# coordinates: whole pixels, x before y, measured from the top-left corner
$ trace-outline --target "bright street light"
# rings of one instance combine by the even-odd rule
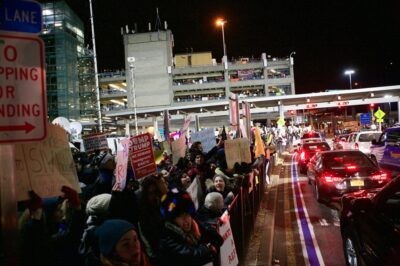
[[[350,89],[352,89],[352,86],[351,75],[355,73],[355,71],[353,70],[347,70],[343,73],[346,75],[350,75],[349,76]]]
[[[292,55],[295,55],[297,53],[294,51],[292,51],[289,56],[291,66],[292,65],[294,65],[294,61]]]
[[[223,49],[224,57],[228,56],[227,55],[226,50],[225,38],[224,31],[224,26],[227,22],[227,21],[221,18],[220,18],[216,20],[216,24],[217,26],[221,26],[223,42]]]

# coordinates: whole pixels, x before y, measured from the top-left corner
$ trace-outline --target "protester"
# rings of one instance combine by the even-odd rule
[[[151,265],[149,260],[142,250],[140,241],[136,229],[133,224],[123,220],[115,219],[105,221],[102,225],[97,228],[95,232],[99,242],[100,257],[101,265],[112,266],[128,265],[141,266],[147,266]]]
[[[227,183],[226,179],[221,175],[220,174],[216,174],[213,178],[213,184],[214,186],[209,189],[208,192],[216,192],[220,193],[223,197],[225,207],[228,207],[231,202],[233,201],[234,197],[234,195],[232,191],[227,185],[226,183]]]
[[[188,265],[192,266],[203,265],[213,260],[213,257],[217,255],[217,249],[210,243],[205,242],[202,238],[199,226],[192,217],[195,212],[195,207],[188,193],[175,189],[167,193],[162,200],[162,206],[161,210],[162,214],[165,219],[165,224],[160,242],[159,257],[160,265],[169,265],[173,266]]]

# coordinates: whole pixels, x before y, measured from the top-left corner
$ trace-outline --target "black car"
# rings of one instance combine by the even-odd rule
[[[338,150],[334,151],[326,151],[317,153],[310,161],[308,165],[307,174],[309,184],[313,184],[315,188],[316,197],[319,202],[339,202],[343,194],[357,191],[363,189],[368,189],[382,187],[389,181],[390,175],[386,172],[380,169],[378,165],[373,162],[370,158],[360,151],[354,150]]]
[[[384,187],[373,191],[361,191],[345,195],[342,199],[341,223],[341,233],[343,241],[343,247],[347,265],[400,265],[400,176],[395,178]]]
[[[326,142],[312,142],[310,143],[302,143],[298,150],[296,158],[298,163],[298,168],[300,173],[305,174],[307,173],[307,165],[311,158],[318,152],[330,150],[330,145]]]

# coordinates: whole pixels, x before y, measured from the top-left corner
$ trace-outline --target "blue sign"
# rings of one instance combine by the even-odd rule
[[[363,125],[367,125],[371,124],[371,114],[369,113],[362,113],[360,116],[360,124]]]
[[[40,4],[36,2],[30,1],[2,0],[4,1],[0,1],[0,30],[17,32],[32,33],[40,34],[42,27],[42,12]]]

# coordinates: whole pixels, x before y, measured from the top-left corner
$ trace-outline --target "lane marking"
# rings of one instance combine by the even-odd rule
[[[294,231],[292,227],[291,214],[290,206],[289,189],[289,182],[291,182],[291,179],[287,178],[285,178],[283,194],[284,204],[283,203],[284,211],[285,234],[286,243],[287,265],[296,265],[296,256],[294,236]],[[286,166],[285,173],[285,177],[290,176],[290,168]]]
[[[300,233],[300,237],[302,245],[302,250],[306,265],[325,265],[321,254],[320,249],[316,240],[314,230],[309,218],[308,212],[306,208],[303,196],[301,191],[297,173],[297,167],[295,163],[295,156],[292,156],[292,183],[293,189],[294,203],[297,208],[296,214],[297,222]]]

